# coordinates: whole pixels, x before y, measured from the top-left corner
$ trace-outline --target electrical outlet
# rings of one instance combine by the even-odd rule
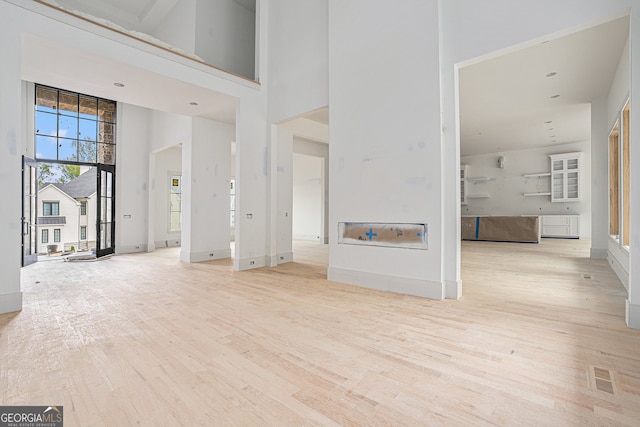
[[[250,261],[250,265],[254,265],[255,263],[255,261]]]
[[[215,255],[213,253],[209,253],[209,257],[213,257]]]

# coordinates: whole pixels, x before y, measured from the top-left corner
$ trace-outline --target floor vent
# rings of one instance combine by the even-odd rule
[[[613,383],[610,371],[602,368],[594,367],[593,371],[595,382],[595,386],[596,390],[604,392],[611,394],[614,394],[614,390]]]
[[[584,275],[583,273],[583,278],[586,279],[591,279],[592,277],[590,273],[585,273]]]

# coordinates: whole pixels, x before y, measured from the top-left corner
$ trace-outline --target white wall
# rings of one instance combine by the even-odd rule
[[[230,193],[229,189],[230,173],[231,143],[235,136],[234,125],[198,118],[193,118],[193,139],[182,145],[182,243],[180,255],[181,261],[196,262],[215,259],[231,257],[229,228],[230,214]]]
[[[467,181],[468,196],[488,194],[490,198],[469,198],[467,206],[462,206],[462,215],[529,215],[580,214],[580,237],[591,238],[591,168],[590,141],[576,143],[517,151],[513,151],[461,157],[461,164],[468,164],[468,178],[485,177],[490,181]],[[582,151],[580,167],[580,186],[581,198],[579,202],[552,203],[550,196],[525,197],[523,193],[550,192],[550,177],[526,178],[522,174],[550,172],[550,160],[547,155]],[[497,161],[499,156],[505,156],[504,169],[498,168]]]
[[[444,297],[441,248],[441,168],[438,15],[438,1],[413,0],[373,2],[329,0],[329,98],[331,102],[329,119],[330,157],[329,279],[337,281],[440,299]],[[338,222],[424,223],[428,224],[428,250],[418,250],[337,244]]]
[[[195,53],[208,63],[228,71],[253,79],[255,75],[255,31],[256,16],[255,12],[246,8],[233,0],[196,0],[195,49]]]
[[[153,32],[153,36],[173,46],[190,53],[195,53],[196,45],[196,0],[181,0],[171,10]]]
[[[279,0],[269,2],[269,79],[269,105],[271,121],[276,123],[292,118],[328,105],[328,0]]]
[[[26,146],[23,137],[23,110],[19,109],[22,99],[21,64],[21,22],[17,19],[3,19],[3,23],[0,27],[0,53],[5,60],[0,68],[0,118],[0,179],[3,184],[3,201],[0,205],[0,255],[0,269],[2,276],[0,283],[0,313],[22,310],[22,295],[20,283],[21,248],[22,186],[22,155],[27,154]],[[16,8],[0,2],[0,16],[8,16]]]
[[[323,235],[322,212],[324,208],[323,203],[324,185],[324,160],[319,157],[315,157],[302,154],[293,154],[293,239],[321,241]]]
[[[149,188],[148,184],[149,172],[148,160],[151,110],[118,102],[118,108],[116,150],[116,230],[115,239],[116,253],[122,253],[147,251],[148,233],[148,212]]]
[[[179,246],[181,238],[181,231],[171,232],[169,228],[169,214],[170,174],[182,174],[182,150],[180,146],[175,146],[170,148],[163,150],[155,154],[154,182],[155,196],[153,201],[154,219],[155,217],[154,237],[155,247]]]

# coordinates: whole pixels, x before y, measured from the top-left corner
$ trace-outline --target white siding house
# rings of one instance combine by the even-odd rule
[[[96,176],[95,169],[93,168],[67,183],[46,183],[38,191],[38,251],[41,254],[73,250],[94,250],[96,237]]]

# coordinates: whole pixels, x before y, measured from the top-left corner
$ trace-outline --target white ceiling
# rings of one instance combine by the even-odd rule
[[[488,153],[562,144],[590,140],[590,101],[607,94],[628,35],[628,18],[622,18],[572,34],[462,68],[459,73],[461,145],[461,155]],[[547,77],[550,72],[558,74]]]
[[[108,20],[121,26],[129,30],[134,30],[149,34],[153,33],[171,10],[181,1],[179,0],[94,0],[90,1],[82,0],[55,0],[55,2],[67,9],[71,10],[75,10],[92,15],[96,17]],[[257,0],[232,0],[240,5],[253,11],[256,10],[255,4]]]
[[[608,23],[462,68],[459,75],[460,97],[461,155],[488,153],[590,140],[590,100],[607,93],[628,34],[628,18],[622,18]],[[230,123],[235,123],[235,98],[105,59],[99,56],[53,44],[49,41],[24,35],[23,79],[154,109],[190,116],[197,116]],[[109,19],[103,11],[109,9],[149,27],[164,13],[168,12],[179,0],[96,0],[90,4],[101,9],[92,12],[87,2],[76,0],[56,0],[67,8],[82,6],[83,11]],[[309,119],[328,124],[328,109],[323,109],[308,115]],[[125,88],[114,87],[113,82],[124,82]],[[256,1],[247,0],[249,8]],[[545,77],[552,72],[558,73],[552,77]],[[556,93],[561,97],[551,99]],[[198,102],[196,107],[189,102]]]
[[[235,123],[236,98],[194,85],[168,78],[96,55],[81,51],[26,34],[23,37],[22,76],[25,80],[135,105],[181,115],[201,117],[228,123]],[[116,82],[123,83],[126,87],[115,87]],[[191,105],[192,101],[199,105]]]

